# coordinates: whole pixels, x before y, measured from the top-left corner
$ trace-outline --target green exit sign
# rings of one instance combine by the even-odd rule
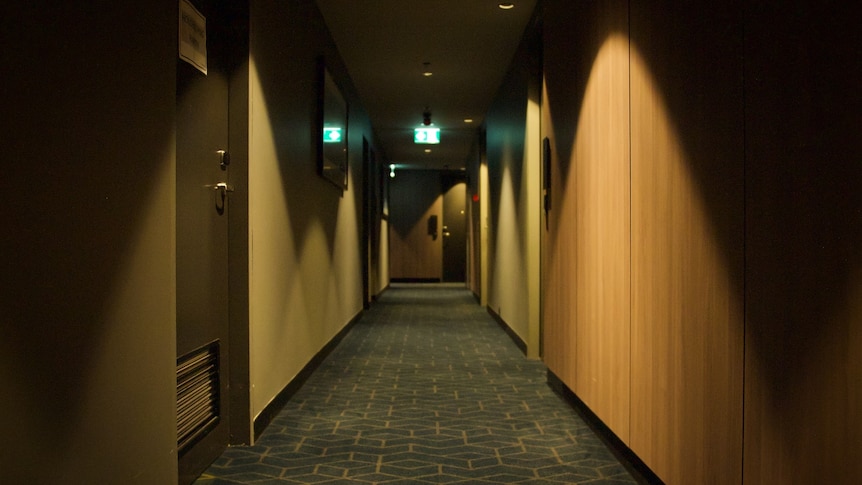
[[[342,140],[342,132],[341,128],[335,127],[324,127],[323,132],[323,139],[324,143],[340,143]]]
[[[414,143],[419,144],[440,144],[440,128],[416,128],[414,131]]]

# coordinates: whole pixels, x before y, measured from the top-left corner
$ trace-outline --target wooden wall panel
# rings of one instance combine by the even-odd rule
[[[627,3],[618,0],[576,5],[565,2],[548,3],[545,7],[546,37],[545,42],[546,56],[555,60],[545,65],[545,90],[543,104],[543,133],[551,140],[553,161],[551,197],[552,209],[546,222],[543,263],[543,326],[546,363],[553,372],[589,406],[623,441],[629,438],[629,306],[630,302],[629,233],[629,175]],[[570,25],[587,18],[594,22],[588,29],[571,29]]]
[[[568,196],[576,198],[575,232],[577,236],[575,283],[577,287],[576,320],[577,372],[575,392],[622,440],[627,441],[629,436],[630,320],[630,199],[628,61],[629,45],[626,36],[615,34],[606,40],[595,59],[582,103],[574,150],[576,190]],[[613,19],[625,23],[625,10],[620,9],[621,18]]]
[[[741,9],[738,4],[654,8],[627,2],[602,2],[575,6],[566,2],[547,2],[545,16],[546,87],[543,104],[544,130],[553,145],[552,205],[543,252],[543,294],[545,361],[558,376],[667,483],[737,483],[741,480],[743,339],[742,300],[743,248],[743,144],[741,64]]]
[[[860,163],[862,114],[860,46],[862,42],[854,4],[841,2],[822,4],[793,3],[793,9],[761,1],[746,3],[746,273],[745,470],[744,483],[858,483],[862,474],[862,282],[862,167]]]
[[[550,189],[552,210],[546,213],[543,222],[542,255],[542,293],[541,297],[542,317],[542,336],[543,360],[547,367],[571,389],[575,388],[576,359],[574,307],[572,303],[576,301],[576,285],[568,279],[575,274],[575,256],[576,240],[574,236],[574,227],[564,222],[573,219],[575,198],[559,196],[567,185],[574,185],[573,180],[560,180],[569,176],[569,162],[560,160],[560,149],[550,108],[542,111],[542,125],[545,137],[549,139],[551,147],[551,170],[553,174]],[[543,106],[551,106],[546,83],[543,89]]]
[[[442,280],[442,245],[443,203],[439,171],[398,170],[394,179],[390,179],[390,278],[417,279],[433,279]],[[432,216],[437,216],[437,238],[432,238],[428,233],[428,219]]]
[[[734,4],[676,6],[669,2],[662,6],[633,4],[631,16],[632,210],[632,449],[667,483],[737,483],[741,482],[743,338],[743,142],[741,64],[741,8]]]
[[[605,123],[619,98],[591,105],[588,87],[604,42],[615,33],[629,34],[607,22],[614,2],[575,4],[561,0],[545,1],[545,89],[543,97],[543,132],[553,144],[552,204],[543,241],[543,300],[545,360],[551,370],[617,431],[591,374],[610,362],[624,366],[625,353],[606,326],[605,302],[623,299],[625,278],[619,278],[616,223],[630,217],[630,447],[667,483],[856,483],[862,472],[862,304],[862,202],[859,128],[862,124],[862,98],[858,94],[860,36],[849,4],[775,6],[767,2],[696,2],[683,5],[631,2],[630,16],[630,93],[605,80],[599,86],[618,97],[630,96],[630,213],[613,205],[614,195],[626,189],[607,146],[596,159],[593,146],[625,130]],[[612,321],[625,318],[624,313],[613,313]]]

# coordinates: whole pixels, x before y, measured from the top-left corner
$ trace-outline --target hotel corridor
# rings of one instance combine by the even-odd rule
[[[199,485],[320,483],[415,484],[431,483],[536,484],[572,483],[607,484],[637,483],[635,479],[567,403],[549,388],[544,364],[526,359],[509,337],[461,285],[433,284],[395,284],[368,310],[262,434],[254,446],[229,448],[195,483]]]

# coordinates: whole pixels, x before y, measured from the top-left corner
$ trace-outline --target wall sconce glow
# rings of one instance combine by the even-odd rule
[[[394,164],[390,164],[389,166],[390,170],[389,176],[391,177],[389,178],[395,178],[395,166]]]
[[[323,139],[324,143],[340,143],[342,140],[342,129],[338,127],[323,127]]]
[[[440,128],[414,128],[414,144],[440,144]]]

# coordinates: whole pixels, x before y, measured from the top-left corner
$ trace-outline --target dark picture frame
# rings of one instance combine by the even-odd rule
[[[321,56],[318,60],[317,107],[317,120],[315,134],[318,158],[317,165],[320,176],[332,183],[343,191],[348,188],[348,121],[349,107],[343,93],[326,67],[325,61]]]

